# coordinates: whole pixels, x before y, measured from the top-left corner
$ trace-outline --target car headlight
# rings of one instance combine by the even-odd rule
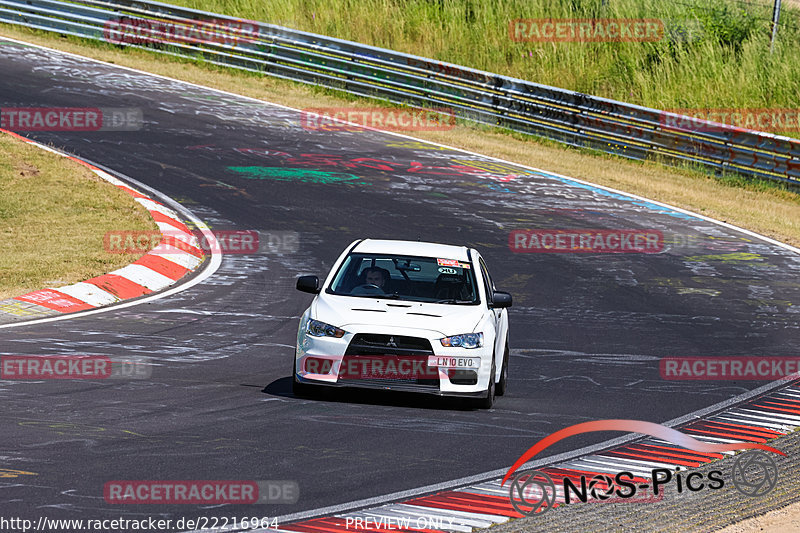
[[[459,347],[469,349],[483,347],[483,332],[479,333],[475,333],[461,334],[440,339],[442,346],[451,347]]]
[[[346,333],[344,330],[318,320],[309,320],[306,330],[309,335],[317,337],[323,337],[327,336],[330,337],[341,338]]]

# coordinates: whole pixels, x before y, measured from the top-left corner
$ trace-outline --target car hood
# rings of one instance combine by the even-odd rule
[[[481,305],[438,304],[397,300],[341,296],[320,294],[312,307],[312,318],[328,323],[346,330],[354,326],[399,327],[432,331],[443,336],[472,332],[487,310]]]

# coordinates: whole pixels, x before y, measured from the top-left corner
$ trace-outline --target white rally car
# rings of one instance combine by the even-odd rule
[[[300,276],[296,289],[317,295],[300,318],[293,375],[293,389],[296,395],[304,395],[323,385],[397,390],[472,398],[479,407],[490,408],[496,395],[505,394],[508,374],[508,308],[513,301],[510,294],[496,290],[482,258],[475,249],[433,243],[391,240],[360,240],[351,244],[339,257],[321,286],[318,276]]]

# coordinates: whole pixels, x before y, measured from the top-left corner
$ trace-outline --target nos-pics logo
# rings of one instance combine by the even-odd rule
[[[501,486],[514,476],[509,489],[510,502],[518,513],[529,516],[547,511],[561,504],[568,504],[579,501],[585,503],[591,498],[600,501],[615,499],[622,501],[656,501],[662,497],[666,486],[673,486],[678,493],[722,488],[726,481],[721,470],[705,472],[675,472],[667,468],[653,468],[648,477],[625,471],[609,474],[563,476],[559,485],[555,483],[548,473],[537,470],[518,472],[519,468],[544,449],[565,438],[587,432],[602,431],[622,431],[649,435],[692,451],[704,453],[718,453],[746,449],[757,449],[736,457],[732,469],[731,482],[738,491],[749,496],[762,496],[776,487],[778,471],[776,463],[770,455],[759,450],[785,455],[782,451],[763,444],[742,442],[718,443],[705,443],[674,429],[652,422],[616,419],[582,423],[562,429],[539,441],[522,455],[508,471],[502,481]]]

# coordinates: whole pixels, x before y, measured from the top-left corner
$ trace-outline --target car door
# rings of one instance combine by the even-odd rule
[[[502,358],[504,353],[505,329],[503,320],[505,309],[494,309],[491,304],[493,294],[495,290],[495,286],[482,257],[479,257],[479,264],[484,282],[485,290],[487,297],[486,303],[489,308],[491,313],[495,331],[494,350],[496,364],[498,372],[502,364]]]

